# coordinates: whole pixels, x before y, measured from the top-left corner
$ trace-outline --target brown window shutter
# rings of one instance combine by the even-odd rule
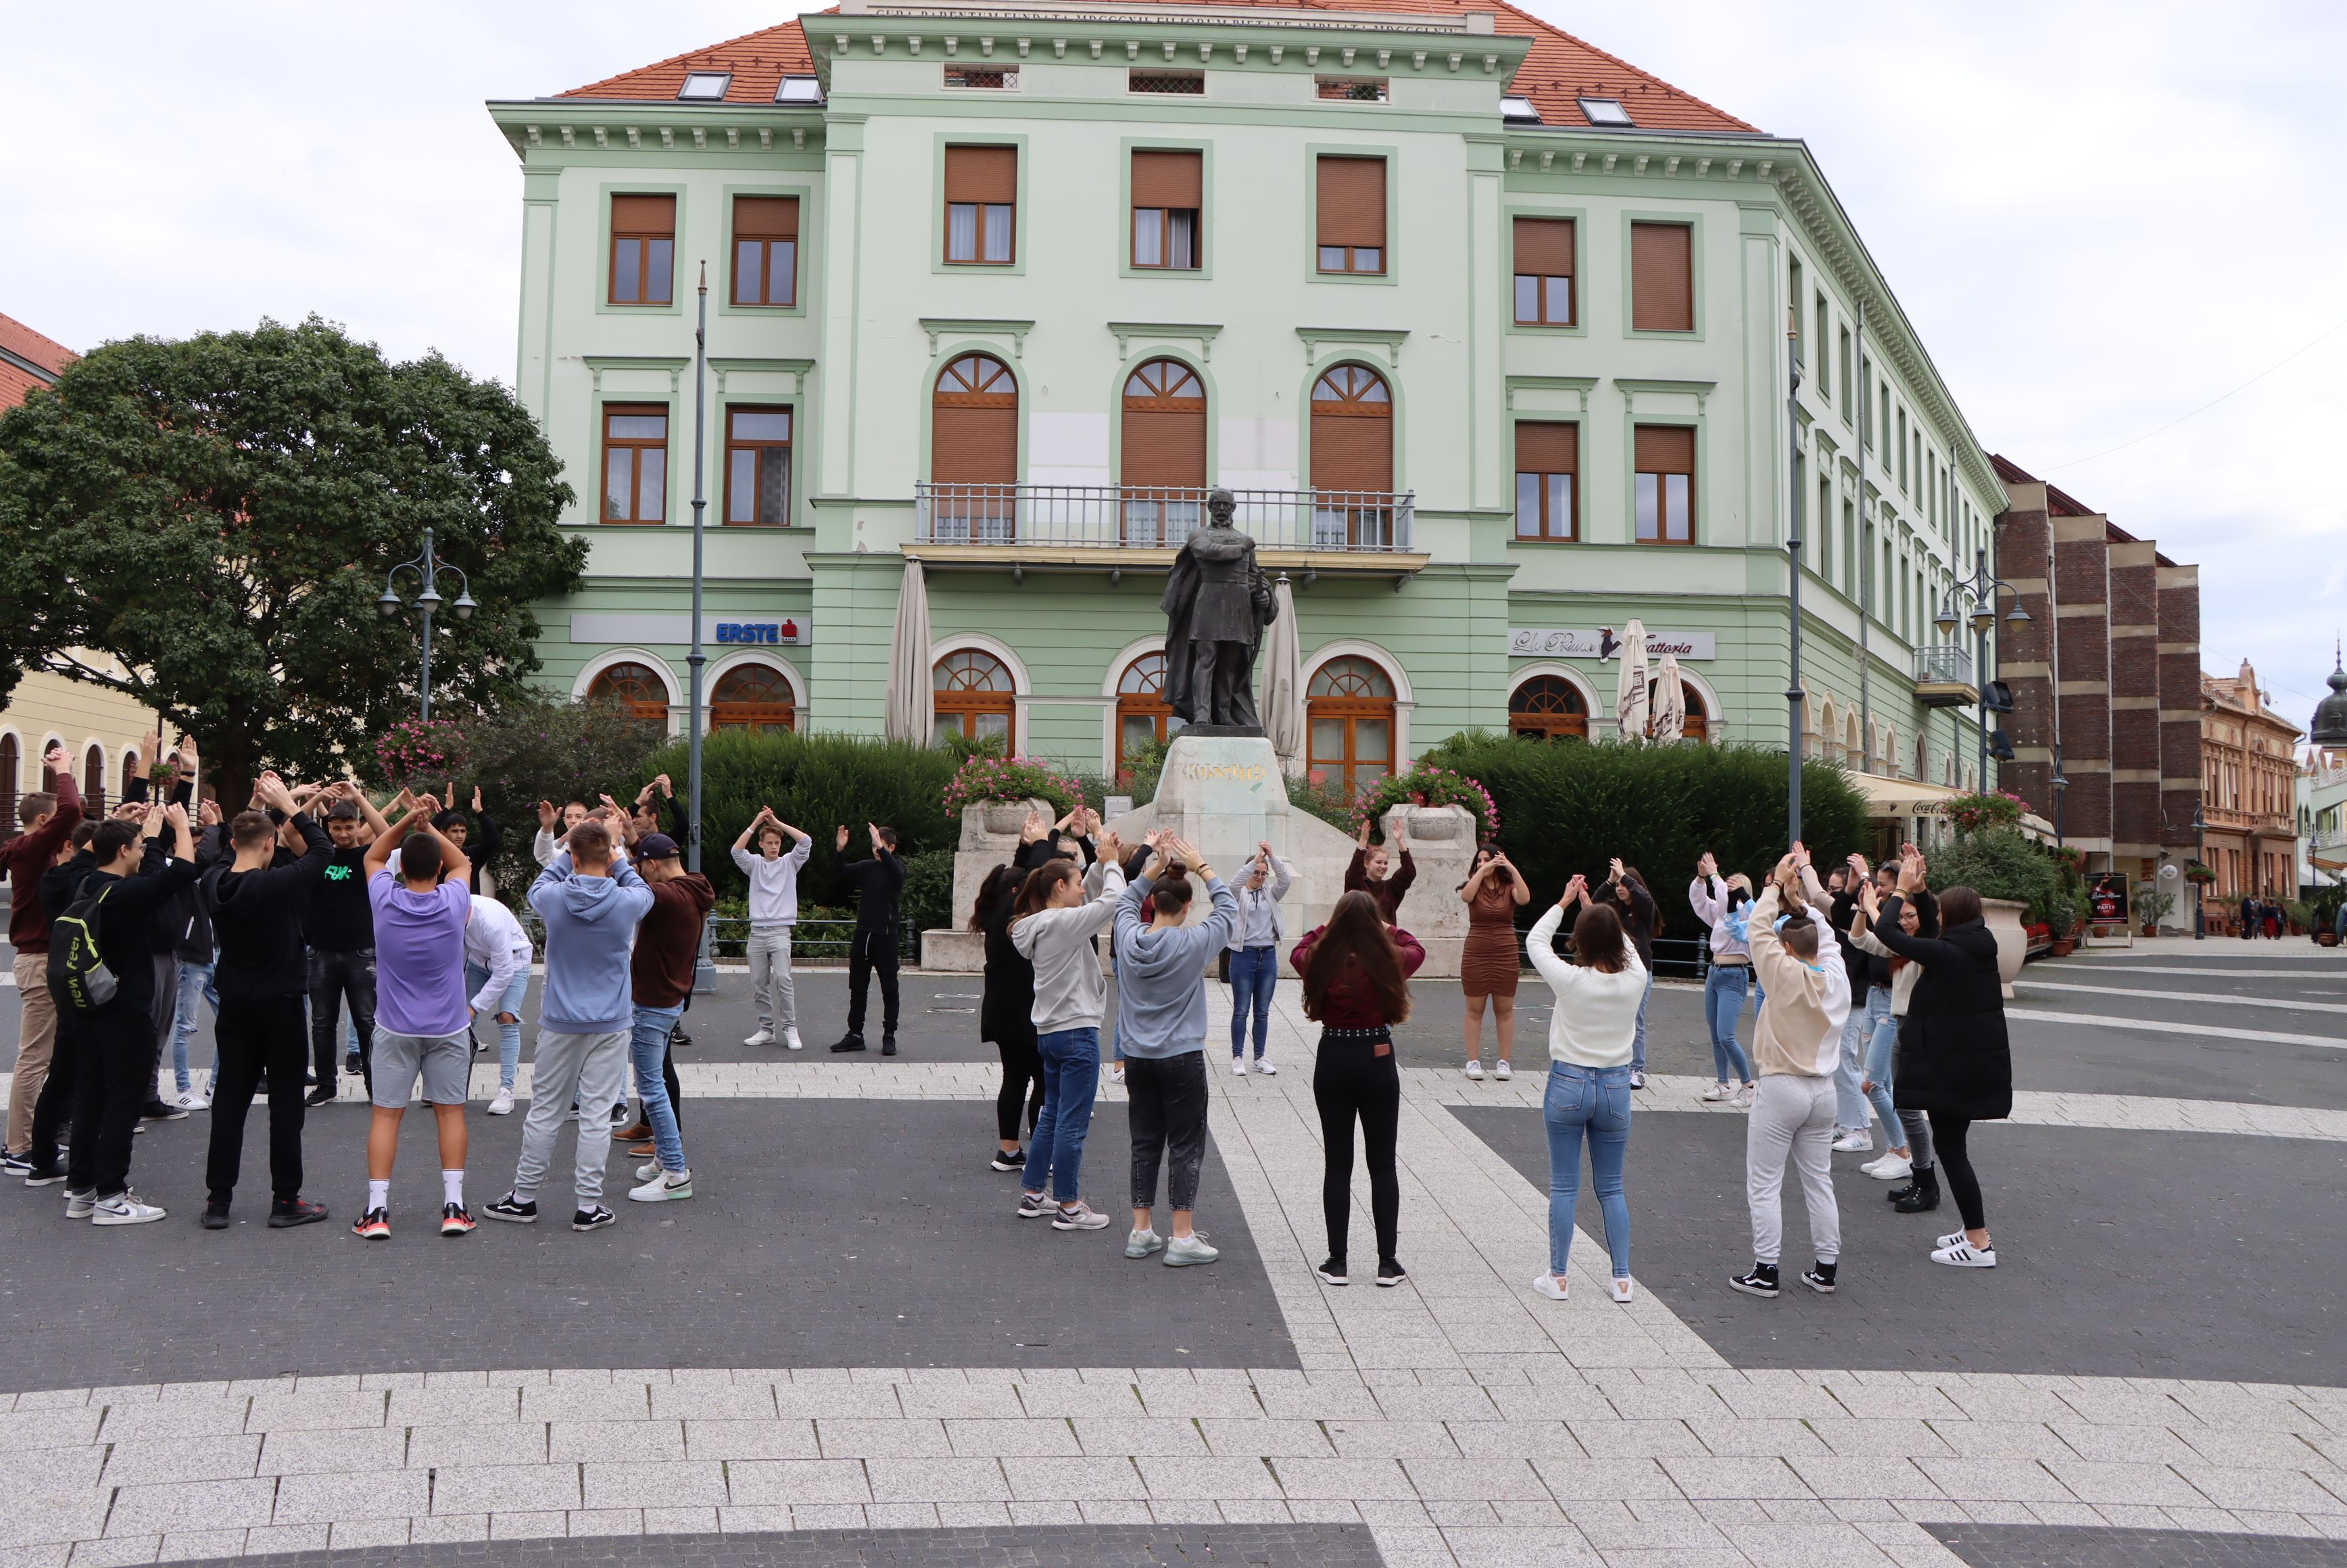
[[[1513,221],[1514,273],[1552,277],[1573,276],[1575,251],[1574,222],[1570,220],[1549,220],[1518,217]]]
[[[1195,151],[1139,151],[1132,155],[1132,203],[1134,208],[1195,209],[1203,206],[1202,153]]]
[[[1317,243],[1325,246],[1385,247],[1387,228],[1387,161],[1381,158],[1321,156],[1317,160]]]
[[[1693,475],[1695,455],[1695,433],[1690,427],[1640,425],[1635,431],[1635,472],[1643,473]]]
[[[1632,224],[1633,316],[1634,331],[1693,331],[1694,325],[1691,265],[1691,227],[1683,224],[1635,223]]]
[[[941,405],[933,407],[931,478],[940,484],[1013,484],[1017,478],[1017,411],[1015,406],[959,406]]]
[[[946,199],[948,202],[1005,204],[1015,203],[1018,175],[1018,149],[1011,146],[948,146],[945,151]]]
[[[734,199],[733,232],[737,238],[796,240],[798,232],[798,199],[740,196]]]
[[[1206,476],[1206,415],[1202,405],[1196,412],[1128,409],[1122,414],[1121,483],[1128,487],[1204,488]]]
[[[1392,422],[1390,418],[1316,413],[1311,420],[1311,482],[1315,489],[1389,492],[1392,484]]]
[[[675,197],[671,195],[615,195],[612,199],[612,227],[614,232],[645,236],[672,236],[675,231]]]
[[[1571,423],[1519,422],[1516,425],[1516,472],[1558,474],[1577,474],[1578,426]]]

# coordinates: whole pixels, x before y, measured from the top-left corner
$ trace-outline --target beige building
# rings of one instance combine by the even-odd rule
[[[2269,705],[2246,659],[2234,678],[2203,675],[2201,759],[2204,821],[2203,858],[2217,878],[2208,890],[2213,897],[2297,897],[2297,747],[2304,733]]]

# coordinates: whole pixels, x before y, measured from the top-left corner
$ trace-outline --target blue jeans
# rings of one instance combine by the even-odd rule
[[[674,1109],[668,1097],[663,1071],[670,1038],[682,1014],[682,1006],[671,1008],[635,1007],[630,1051],[643,1119],[652,1131],[656,1159],[663,1171],[672,1174],[688,1169]]]
[[[1030,1138],[1030,1152],[1023,1173],[1023,1187],[1030,1193],[1050,1192],[1062,1205],[1078,1202],[1082,1153],[1089,1132],[1100,1073],[1099,1030],[1095,1026],[1045,1032],[1037,1038],[1045,1092],[1042,1106]]]
[[[179,960],[172,1040],[173,1064],[178,1090],[184,1094],[191,1089],[188,1048],[198,1024],[198,997],[210,1003],[217,1029],[220,1002],[214,980],[214,963],[193,961],[183,958]],[[211,1075],[216,1081],[219,1064],[217,1040]]]
[[[1631,1070],[1643,1073],[1646,1063],[1646,1013],[1654,981],[1652,968],[1649,965],[1645,989],[1642,995],[1637,1014]]]
[[[1737,1040],[1737,1029],[1743,1004],[1753,978],[1749,966],[1713,966],[1707,972],[1705,992],[1705,1006],[1711,1036],[1717,1082],[1724,1084],[1753,1081],[1748,1059]]]
[[[1269,1012],[1278,976],[1278,951],[1276,946],[1247,948],[1229,953],[1229,971],[1233,1002],[1231,1041],[1234,1059],[1244,1057],[1249,1010],[1253,1009],[1254,1056],[1259,1061],[1265,1054],[1269,1024]]]
[[[491,1012],[511,1012],[516,1021],[509,1023],[497,1022],[499,1040],[499,1087],[510,1090],[516,1081],[521,1035],[520,1017],[528,979],[528,970],[526,966],[517,973]],[[467,995],[477,995],[489,979],[489,970],[468,960],[465,966]]]
[[[1550,1209],[1551,1273],[1564,1276],[1574,1234],[1574,1215],[1581,1182],[1581,1146],[1585,1131],[1593,1184],[1600,1204],[1614,1276],[1628,1278],[1630,1231],[1624,1173],[1632,1112],[1628,1067],[1594,1069],[1565,1062],[1553,1062],[1544,1097],[1543,1112],[1550,1149]]]
[[[1833,1077],[1836,1098],[1835,1125],[1840,1129],[1864,1131],[1868,1125],[1866,1100],[1860,1089],[1861,1061],[1867,1040],[1867,1003],[1854,999],[1839,1041],[1839,1060]],[[1865,995],[1870,1002],[1876,990],[1871,987]]]
[[[1881,1122],[1887,1148],[1895,1148],[1908,1141],[1892,1097],[1892,1063],[1901,1020],[1891,1012],[1891,992],[1884,987],[1870,989],[1864,1016],[1870,1032],[1864,1058],[1864,1079],[1873,1086],[1865,1091]]]

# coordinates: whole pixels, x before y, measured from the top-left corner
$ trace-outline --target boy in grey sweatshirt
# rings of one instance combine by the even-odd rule
[[[1139,1260],[1163,1248],[1166,1266],[1211,1264],[1219,1253],[1194,1234],[1193,1213],[1204,1146],[1207,1091],[1204,1050],[1208,1024],[1204,976],[1214,954],[1229,943],[1239,915],[1236,897],[1194,846],[1170,834],[1152,833],[1148,839],[1157,857],[1125,891],[1117,909],[1113,942],[1119,982],[1119,1035],[1124,1056],[1133,1160],[1133,1224],[1125,1255]],[[1165,1164],[1173,1236],[1170,1244],[1160,1242],[1153,1227],[1160,1163]],[[1184,926],[1192,897],[1191,875],[1204,882],[1213,907],[1205,920]],[[1153,897],[1154,919],[1144,927],[1139,914],[1142,900]]]

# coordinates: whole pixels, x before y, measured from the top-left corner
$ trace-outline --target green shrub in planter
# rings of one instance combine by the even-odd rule
[[[2011,827],[1993,827],[1965,835],[1929,855],[1927,881],[1934,892],[1960,885],[1971,886],[1984,898],[2005,899],[2026,904],[2024,922],[2049,924],[2072,918],[2062,867],[2047,850]]]

